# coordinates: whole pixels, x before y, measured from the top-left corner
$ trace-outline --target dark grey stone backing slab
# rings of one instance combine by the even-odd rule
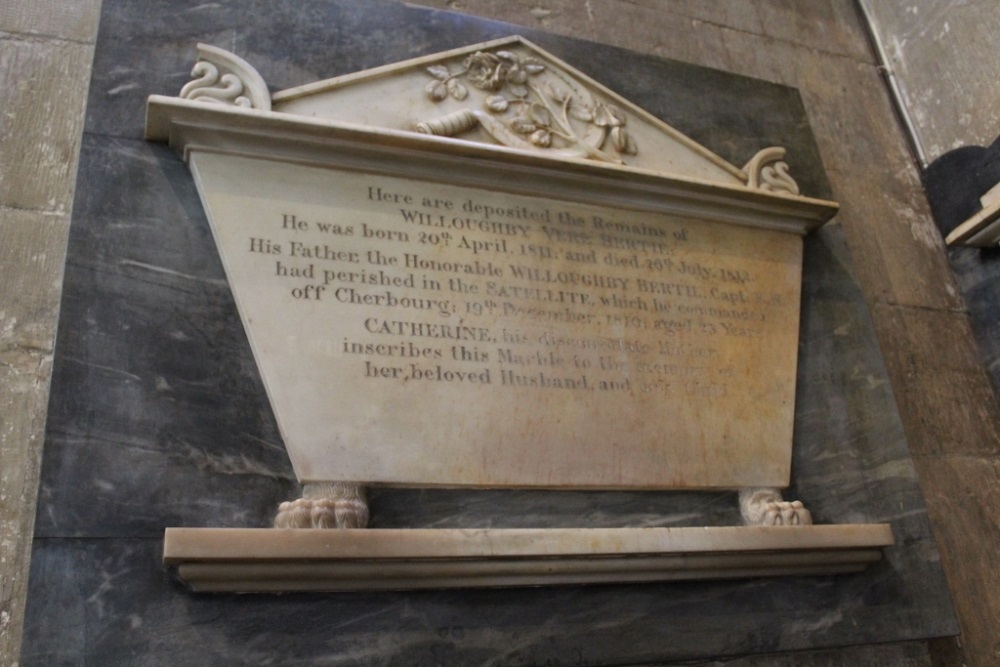
[[[874,586],[860,578],[791,578],[785,581],[703,582],[661,584],[363,594],[213,595],[191,596],[156,565],[162,544],[154,540],[45,540],[37,542],[36,578],[62,582],[71,571],[74,578],[35,601],[22,655],[23,665],[133,665],[173,667],[177,665],[396,665],[419,667],[438,665],[630,665],[661,664],[705,655],[709,646],[716,654],[741,655],[832,645],[851,621],[855,642],[881,642],[886,623],[904,624],[924,621],[899,606],[893,576],[880,569]],[[851,608],[867,602],[867,612],[860,616]]]
[[[936,224],[945,236],[981,209],[980,197],[1000,181],[1000,138],[988,147],[967,146],[948,152],[930,164],[923,175],[923,179]],[[974,335],[995,390],[1000,392],[1000,248],[949,247],[947,253],[968,312]]]
[[[839,227],[834,223],[806,241],[792,490],[822,523],[891,522],[897,541],[885,560],[862,575],[775,580],[509,590],[330,595],[194,596],[183,590],[160,565],[162,531],[166,526],[265,527],[279,502],[295,496],[296,485],[189,172],[165,146],[141,141],[145,99],[150,94],[175,94],[188,79],[197,40],[224,46],[250,61],[275,89],[511,34],[512,26],[384,2],[255,1],[204,4],[105,0],[73,218],[54,372],[22,665],[332,665],[537,664],[622,665],[925,638],[958,631],[915,476],[864,300],[855,283]],[[783,144],[806,195],[830,196],[797,91],[711,70],[518,29],[528,37],[738,165],[764,146]],[[375,527],[714,525],[739,523],[735,494],[375,489],[371,495]]]

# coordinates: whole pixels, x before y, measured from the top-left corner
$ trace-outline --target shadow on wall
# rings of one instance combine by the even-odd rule
[[[967,146],[946,153],[929,165],[922,176],[936,224],[944,237],[966,220],[981,210],[980,197],[1000,182],[1000,137],[987,147]],[[974,334],[978,342],[982,359],[987,368],[995,389],[1000,392],[1000,248],[949,247],[948,254],[953,271],[969,312]]]

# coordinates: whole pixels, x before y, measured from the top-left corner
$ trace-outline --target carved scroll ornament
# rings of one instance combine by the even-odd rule
[[[789,166],[783,159],[787,151],[781,147],[769,147],[758,152],[747,164],[743,169],[748,179],[748,187],[779,194],[799,195],[800,191],[796,182],[789,174]]]
[[[265,111],[271,110],[271,98],[265,82],[258,72],[244,60],[225,50],[207,44],[198,44],[199,61],[194,65],[190,75],[195,78],[186,84],[179,93],[180,98],[218,104],[231,105]]]

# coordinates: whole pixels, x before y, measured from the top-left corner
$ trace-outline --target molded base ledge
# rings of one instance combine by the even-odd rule
[[[894,543],[888,524],[779,527],[541,529],[349,529],[345,530],[168,528],[165,534],[164,563],[176,569],[177,576],[195,592],[251,592],[340,591],[556,585],[836,574],[858,572],[882,558],[882,549]]]

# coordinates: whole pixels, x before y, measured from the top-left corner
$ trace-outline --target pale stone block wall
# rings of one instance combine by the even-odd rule
[[[872,21],[875,32],[884,49],[887,71],[895,78],[904,112],[911,121],[918,143],[928,164],[950,150],[966,145],[989,145],[1000,135],[1000,82],[995,74],[1000,68],[1000,52],[996,48],[996,36],[1000,28],[1000,7],[992,0],[947,0],[896,2],[861,0]]]
[[[67,236],[93,48],[98,22],[100,0],[80,0],[72,3],[55,0],[5,0],[0,6],[0,87],[4,105],[0,117],[0,353],[0,665],[16,665],[18,659],[49,384]]]

